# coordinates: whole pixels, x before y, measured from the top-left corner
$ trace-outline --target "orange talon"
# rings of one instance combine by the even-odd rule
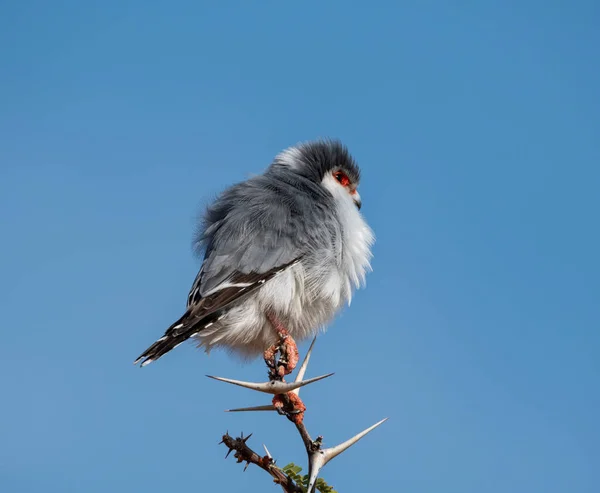
[[[299,360],[299,353],[297,345],[293,339],[289,334],[286,335],[280,334],[283,335],[282,340],[283,342],[280,349],[282,354],[280,361],[283,359],[285,364],[283,365],[284,371],[284,375],[280,375],[282,376],[287,375],[293,372],[297,365]]]
[[[282,323],[271,313],[266,316],[273,327],[279,338],[279,342],[268,348],[264,353],[265,361],[271,370],[271,375],[281,380],[286,375],[291,374],[299,362],[299,352],[296,343]],[[279,362],[275,363],[275,356],[278,351],[280,354]]]

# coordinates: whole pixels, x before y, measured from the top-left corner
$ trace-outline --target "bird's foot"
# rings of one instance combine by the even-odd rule
[[[292,391],[285,394],[281,394],[275,395],[272,401],[275,410],[281,415],[285,415],[288,419],[296,424],[299,424],[303,422],[304,414],[306,407],[298,395]]]
[[[266,364],[268,368],[269,376],[269,380],[279,380],[283,379],[279,376],[277,369],[278,369],[276,356],[279,351],[279,347],[276,343],[264,351],[263,357]]]
[[[296,343],[282,323],[273,315],[269,313],[268,318],[279,338],[278,342],[267,349],[264,353],[264,358],[265,362],[269,368],[269,378],[272,380],[283,380],[285,376],[293,372],[297,365],[299,360],[299,352]],[[279,359],[277,359],[277,353],[279,353]]]
[[[293,338],[286,332],[280,332],[280,357],[278,363],[278,370],[281,375],[283,369],[283,375],[287,375],[293,372],[297,365],[299,360],[299,353],[297,345]]]

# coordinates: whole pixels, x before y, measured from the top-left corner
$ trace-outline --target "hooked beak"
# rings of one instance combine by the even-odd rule
[[[358,210],[360,210],[362,205],[362,201],[360,196],[358,192],[356,190],[352,196],[354,202]]]

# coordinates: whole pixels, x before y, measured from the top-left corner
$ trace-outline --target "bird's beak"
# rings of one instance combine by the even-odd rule
[[[352,196],[354,202],[358,210],[360,210],[362,205],[362,201],[360,196],[358,192],[356,190]]]

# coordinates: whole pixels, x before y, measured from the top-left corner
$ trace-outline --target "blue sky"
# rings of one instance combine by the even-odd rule
[[[600,10],[597,2],[381,2],[352,6],[347,2],[253,2],[23,1],[0,5],[0,280],[1,341],[0,346],[0,490],[9,493],[59,492],[278,491],[263,472],[253,468],[244,473],[217,443],[223,431],[254,433],[253,448],[265,443],[281,463],[305,461],[302,446],[291,424],[273,415],[227,415],[223,408],[262,403],[261,397],[205,379],[205,373],[259,381],[265,373],[259,361],[246,366],[222,353],[202,354],[187,344],[142,371],[130,362],[181,313],[199,262],[191,253],[191,238],[200,208],[225,186],[264,169],[278,151],[299,141],[326,136],[342,138],[363,168],[363,211],[378,236],[369,283],[317,344],[308,376],[335,371],[335,377],[306,389],[307,427],[331,446],[387,415],[391,420],[324,469],[324,477],[342,493],[390,489],[415,493],[596,492],[600,481],[600,334],[599,297],[600,73],[598,57]]]

